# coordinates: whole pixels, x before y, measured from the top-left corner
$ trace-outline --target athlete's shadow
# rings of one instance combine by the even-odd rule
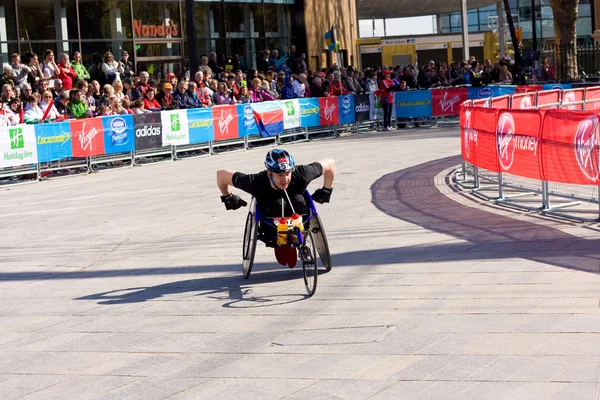
[[[251,274],[248,280],[244,279],[241,275],[237,276],[200,278],[174,282],[148,287],[132,287],[93,294],[77,298],[74,300],[97,300],[100,305],[110,305],[134,303],[140,303],[171,296],[180,297],[204,296],[214,299],[224,301],[223,307],[230,308],[254,308],[278,305],[296,302],[308,298],[305,291],[302,271],[302,267],[291,270],[282,269],[262,271],[259,264],[259,270]],[[298,290],[288,294],[277,294],[261,296],[254,293],[253,287],[262,284],[273,284],[287,282],[293,280],[298,280]],[[321,275],[326,271],[320,270]]]

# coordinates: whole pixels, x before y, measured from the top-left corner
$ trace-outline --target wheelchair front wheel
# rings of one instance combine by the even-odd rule
[[[255,216],[256,209],[255,208],[255,202],[253,199],[250,205],[250,210],[248,213],[245,226],[243,244],[243,275],[244,279],[248,279],[252,270],[252,268],[256,250],[258,225]]]
[[[314,237],[311,231],[304,231],[304,241],[300,249],[305,286],[309,296],[312,296],[316,292],[318,272],[317,252]]]

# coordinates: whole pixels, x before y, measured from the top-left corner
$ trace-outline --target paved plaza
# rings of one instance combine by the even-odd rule
[[[597,400],[600,369],[600,231],[593,226],[557,221],[492,206],[461,191],[451,181],[451,170],[460,164],[458,127],[449,127],[369,134],[286,145],[300,164],[332,156],[338,163],[332,203],[319,206],[333,256],[333,271],[319,275],[317,293],[307,298],[300,267],[290,270],[276,264],[272,250],[259,245],[251,279],[241,277],[241,244],[247,209],[226,212],[216,187],[215,172],[222,167],[251,172],[260,170],[267,148],[52,180],[0,190],[0,400],[13,399],[368,399]]]

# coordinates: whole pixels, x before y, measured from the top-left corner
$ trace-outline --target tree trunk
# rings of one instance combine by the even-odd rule
[[[578,6],[579,0],[550,0],[550,5],[552,9],[554,23],[556,51],[556,65],[557,71],[563,71],[563,77],[576,79],[579,75],[578,68],[576,42],[576,23],[578,16]]]

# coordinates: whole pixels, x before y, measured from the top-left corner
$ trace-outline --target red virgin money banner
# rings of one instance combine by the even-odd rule
[[[501,171],[521,176],[540,180],[542,179],[540,171],[541,129],[542,124],[543,112],[536,110],[506,110],[499,112],[496,128],[496,137],[498,160]]]
[[[464,101],[468,100],[468,88],[450,88],[448,89],[435,89],[431,90],[432,102],[432,116],[458,115],[460,112],[460,106]]]
[[[580,112],[574,112],[567,110],[548,110],[545,116],[542,129],[542,135],[544,142],[541,157],[544,179],[550,181],[591,185],[600,183],[599,176],[600,153],[599,148],[600,143],[598,117],[596,113],[584,111]]]
[[[516,86],[516,93],[521,93],[538,92],[543,90],[543,86],[541,85],[518,85],[520,86]]]
[[[472,164],[491,171],[499,172],[499,165],[497,153],[496,138],[496,133],[497,109],[478,107],[470,108],[471,113],[470,118],[470,122],[471,128],[469,132],[469,138],[470,144],[469,148],[470,158]],[[466,148],[465,144],[462,151]],[[466,122],[466,114],[465,116],[465,124]]]
[[[469,163],[473,163],[471,158],[473,142],[476,146],[477,137],[477,133],[472,127],[472,115],[475,107],[462,106],[460,114],[461,142],[461,150],[463,159]]]
[[[71,132],[72,136],[72,153],[73,157],[85,157],[101,155],[105,154],[104,141],[104,130],[101,118],[88,118],[84,119],[70,121]]]
[[[239,137],[238,128],[238,120],[237,109],[235,105],[224,105],[222,106],[216,106],[212,108],[214,124],[214,140],[216,141],[230,139],[234,139]]]
[[[511,102],[511,109],[529,109],[535,107],[535,95],[533,92],[532,94],[516,95],[513,96]]]

